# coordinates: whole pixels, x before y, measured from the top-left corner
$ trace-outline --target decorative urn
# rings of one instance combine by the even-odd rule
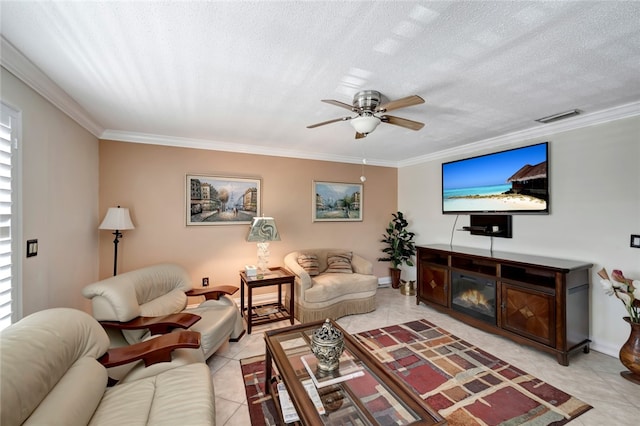
[[[318,361],[318,369],[327,372],[337,369],[339,365],[339,359],[344,350],[344,338],[342,332],[333,326],[329,319],[326,319],[322,326],[314,331],[311,338],[311,348]]]

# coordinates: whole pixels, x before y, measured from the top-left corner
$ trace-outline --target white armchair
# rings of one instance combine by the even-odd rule
[[[111,340],[112,347],[128,345],[149,339],[153,335],[181,328],[199,332],[201,336],[201,360],[208,358],[227,340],[237,341],[244,333],[244,323],[236,304],[226,294],[233,293],[237,288],[229,286],[193,289],[190,276],[180,265],[166,263],[151,266],[118,275],[86,286],[81,293],[92,301],[93,315],[106,329]],[[208,299],[195,308],[187,308],[188,296],[203,296]],[[176,351],[184,356],[186,351]],[[189,363],[195,361],[191,359],[184,363]],[[194,358],[193,354],[185,355]]]

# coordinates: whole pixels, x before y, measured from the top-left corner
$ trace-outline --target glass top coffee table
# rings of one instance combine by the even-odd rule
[[[319,387],[309,385],[310,377],[309,370],[314,371],[312,366],[308,370],[302,360],[312,360],[310,340],[314,330],[322,326],[324,321],[313,322],[265,332],[266,353],[265,366],[265,391],[271,394],[280,415],[282,415],[277,388],[277,383],[280,379],[284,385],[303,425],[315,425],[445,425],[446,421],[407,386],[397,378],[367,351],[350,335],[332,320],[332,325],[344,334],[345,350],[342,358],[351,358],[350,364],[358,369],[358,373],[346,380]],[[311,398],[305,389],[305,384],[317,390],[325,414],[320,414]],[[279,377],[274,374],[274,364]]]

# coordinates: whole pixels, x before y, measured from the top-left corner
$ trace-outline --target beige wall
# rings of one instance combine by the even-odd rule
[[[27,259],[22,252],[22,316],[47,308],[65,306],[88,310],[90,306],[80,293],[81,288],[96,278],[98,271],[98,139],[6,70],[2,67],[1,82],[1,100],[22,113],[22,217],[16,222],[22,229],[23,242],[29,239],[39,239],[39,255]]]
[[[263,215],[275,217],[282,241],[270,243],[271,266],[282,265],[282,259],[288,252],[303,248],[326,247],[349,248],[373,262],[375,275],[387,278],[388,263],[377,262],[382,244],[378,242],[397,205],[397,168],[367,166],[363,193],[364,207],[362,222],[312,222],[312,180],[358,183],[362,172],[361,165],[328,162],[119,142],[102,140],[100,144],[100,216],[104,215],[108,207],[120,205],[130,209],[136,230],[125,231],[118,249],[119,264],[118,271],[122,272],[163,261],[177,262],[187,268],[196,284],[200,285],[202,277],[209,276],[212,284],[239,284],[238,271],[246,264],[256,264],[256,245],[245,241],[248,225],[185,226],[186,174],[218,175],[261,178]],[[100,277],[111,276],[113,267],[113,237],[107,230],[100,233]]]

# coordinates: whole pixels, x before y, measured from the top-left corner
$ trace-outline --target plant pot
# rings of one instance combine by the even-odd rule
[[[620,362],[630,371],[624,371],[620,373],[622,377],[636,384],[640,384],[640,323],[631,322],[630,316],[622,318],[631,325],[631,332],[629,338],[621,348],[619,354]]]
[[[401,286],[400,285],[401,269],[397,268],[389,268],[391,279],[392,288],[397,289]]]

